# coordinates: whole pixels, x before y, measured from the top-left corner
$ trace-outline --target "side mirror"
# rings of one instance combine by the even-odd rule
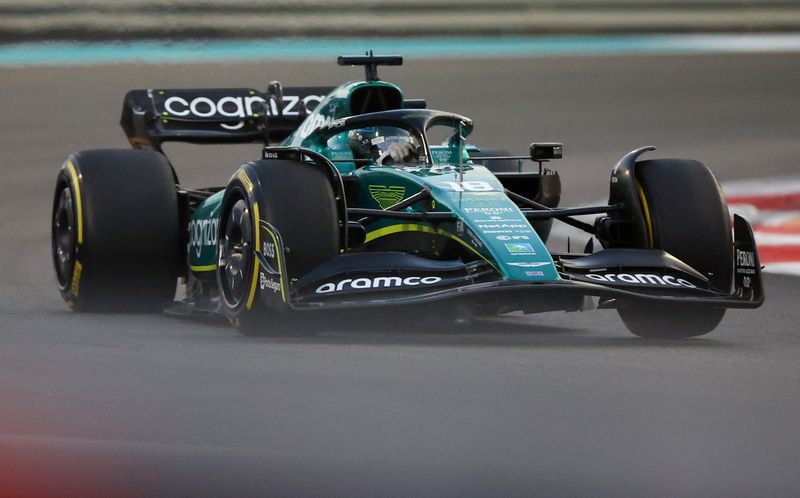
[[[559,143],[531,143],[530,148],[530,156],[533,161],[546,161],[552,159],[561,159],[563,155],[563,144]]]

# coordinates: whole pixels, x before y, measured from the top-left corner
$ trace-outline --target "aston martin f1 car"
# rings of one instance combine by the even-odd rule
[[[403,64],[401,56],[339,56],[339,65],[365,67],[365,78],[335,87],[285,87],[274,81],[265,92],[245,88],[131,90],[124,99],[121,122],[133,150],[86,150],[70,155],[57,176],[52,219],[52,252],[60,292],[70,307],[80,311],[179,309],[222,314],[245,333],[270,332],[286,315],[371,308],[432,306],[471,316],[615,308],[630,331],[642,337],[686,337],[706,334],[719,324],[727,308],[756,308],[764,302],[759,260],[750,225],[741,216],[730,218],[722,192],[710,170],[698,161],[678,159],[641,159],[654,147],[643,147],[626,154],[611,170],[608,203],[595,206],[559,207],[561,188],[558,174],[548,167],[564,153],[561,143],[535,142],[522,157],[480,148],[467,141],[474,121],[463,115],[429,109],[425,100],[407,99],[398,86],[378,79],[378,66]],[[263,143],[261,157],[237,168],[225,186],[191,189],[182,185],[161,146],[170,140],[197,143]],[[545,247],[553,220],[571,225],[593,236],[581,252],[556,253]]]

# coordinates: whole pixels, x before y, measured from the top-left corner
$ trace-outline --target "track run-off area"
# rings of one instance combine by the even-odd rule
[[[754,234],[756,238],[761,262],[765,267],[765,271],[773,273],[784,273],[800,276],[800,176],[736,181],[725,184],[726,198],[731,210],[748,218],[754,226]]]
[[[782,176],[780,177],[756,178],[724,182],[721,186],[726,198],[732,218],[734,214],[739,214],[751,223],[758,248],[762,272],[800,276],[800,176]],[[586,244],[590,236],[578,229],[559,223],[551,234],[550,246],[580,248]],[[577,217],[586,223],[592,223],[595,216]],[[593,205],[602,204],[602,199],[588,204]]]
[[[118,123],[124,93],[130,88],[265,87],[276,78],[286,85],[336,84],[362,75],[356,68],[339,68],[334,61],[255,60],[235,63],[71,65],[3,68],[0,78],[1,253],[0,314],[0,494],[60,495],[493,496],[795,496],[800,486],[800,360],[800,281],[796,276],[764,273],[766,304],[757,310],[730,310],[717,330],[702,338],[680,341],[644,341],[629,334],[614,311],[519,315],[479,321],[467,329],[451,330],[389,312],[348,321],[318,320],[307,324],[316,334],[300,337],[243,337],[222,321],[184,321],[156,315],[70,313],[57,292],[50,256],[50,214],[56,173],[69,153],[85,148],[128,147]],[[427,98],[430,107],[462,113],[475,119],[474,143],[524,154],[531,141],[563,141],[565,159],[551,164],[561,173],[564,205],[578,205],[605,198],[612,166],[629,150],[649,144],[659,148],[646,157],[686,157],[702,161],[716,173],[734,210],[753,220],[766,268],[787,263],[797,239],[797,183],[800,154],[800,53],[635,54],[407,59],[405,66],[381,69],[381,78],[399,84],[409,98]],[[259,146],[212,147],[168,145],[184,186],[224,185],[237,166],[258,156]]]

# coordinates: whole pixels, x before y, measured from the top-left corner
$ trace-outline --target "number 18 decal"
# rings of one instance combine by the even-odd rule
[[[443,182],[454,191],[459,192],[469,191],[472,192],[485,192],[494,191],[492,185],[487,182],[481,181],[467,181],[463,182]]]

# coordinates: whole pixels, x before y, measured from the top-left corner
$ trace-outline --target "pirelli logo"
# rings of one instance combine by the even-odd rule
[[[743,267],[755,268],[755,253],[751,251],[742,251],[736,248],[736,261],[738,266]]]

